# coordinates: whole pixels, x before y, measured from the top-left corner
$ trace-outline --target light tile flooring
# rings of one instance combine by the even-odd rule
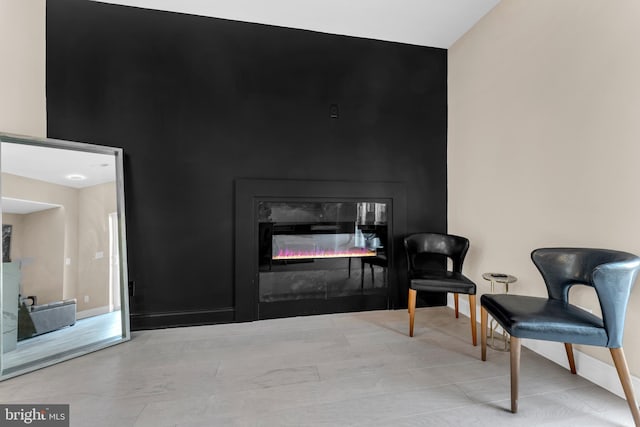
[[[480,362],[480,348],[471,346],[468,318],[455,319],[450,308],[417,309],[415,338],[408,338],[407,311],[380,311],[291,318],[246,323],[134,332],[132,341],[0,383],[0,401],[4,403],[70,403],[72,426],[443,426],[632,426],[632,419],[625,401],[526,349],[522,353],[521,387],[518,414],[509,413],[509,354],[488,350],[488,362]]]
[[[104,341],[113,340],[122,337],[121,312],[118,310],[113,312],[78,320],[73,326],[67,327],[18,342],[15,350],[3,354],[3,365],[5,369],[10,369],[37,363],[52,356],[72,353],[75,349],[79,349]]]

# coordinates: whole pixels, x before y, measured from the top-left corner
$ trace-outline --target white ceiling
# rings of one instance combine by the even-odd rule
[[[116,0],[93,0],[109,3],[213,17],[330,33],[412,44],[447,49],[497,4],[501,0],[269,0]]]
[[[115,181],[115,158],[109,155],[21,144],[2,142],[0,147],[1,167],[2,172],[74,188],[83,188],[103,183]],[[58,205],[28,200],[2,197],[2,213],[26,214],[59,207]],[[81,174],[85,179],[77,181],[66,178],[73,174]]]
[[[62,205],[58,205],[40,202],[10,198],[6,197],[1,197],[2,209],[2,214],[27,214],[37,212],[54,208],[58,208]]]
[[[115,181],[115,157],[110,155],[21,144],[2,142],[1,147],[1,168],[2,172],[74,188],[83,188],[103,183]],[[70,180],[66,177],[72,174],[82,174],[86,179],[79,181]]]

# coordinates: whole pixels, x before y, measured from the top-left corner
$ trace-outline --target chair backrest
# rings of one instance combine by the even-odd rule
[[[560,300],[568,303],[569,290],[574,285],[579,284],[594,287],[600,303],[604,325],[608,335],[608,347],[617,348],[622,346],[622,341],[626,311],[631,290],[634,285],[640,266],[640,257],[626,252],[603,249],[577,248],[541,248],[533,251],[531,255],[533,261],[544,279],[550,299]]]
[[[452,270],[461,274],[463,262],[469,248],[469,240],[463,237],[453,235],[437,233],[420,233],[407,236],[404,240],[404,244],[408,261],[408,267],[410,271],[421,270],[417,262],[421,255],[439,255],[452,259]]]

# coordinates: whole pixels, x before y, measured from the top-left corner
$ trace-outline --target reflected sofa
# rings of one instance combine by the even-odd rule
[[[76,321],[76,311],[77,303],[76,299],[68,299],[47,304],[27,306],[25,303],[21,304],[18,319],[18,341],[22,340],[70,326],[74,325]]]

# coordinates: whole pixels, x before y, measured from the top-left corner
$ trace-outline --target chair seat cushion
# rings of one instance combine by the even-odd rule
[[[428,270],[421,270],[413,273],[410,278],[410,288],[419,291],[442,292],[449,292],[476,295],[476,284],[462,274],[450,271]]]
[[[602,320],[596,316],[573,305],[557,300],[536,297],[502,294],[484,294],[481,298],[481,306],[487,309],[488,313],[511,335],[519,338],[523,338],[600,346],[606,346],[608,341],[607,334]]]

